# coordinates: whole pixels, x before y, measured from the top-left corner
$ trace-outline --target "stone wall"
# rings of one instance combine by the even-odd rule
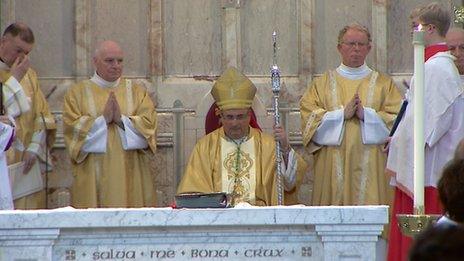
[[[292,144],[311,164],[311,157],[302,149],[298,101],[312,78],[340,64],[336,46],[338,31],[346,24],[356,21],[366,25],[372,32],[373,46],[367,62],[373,68],[391,74],[400,86],[402,80],[410,78],[412,70],[412,49],[408,16],[413,7],[432,0],[209,0],[43,0],[39,1],[19,0],[0,0],[0,24],[2,31],[11,21],[19,20],[28,23],[36,34],[36,45],[31,54],[32,64],[39,74],[42,90],[47,96],[51,107],[60,123],[64,93],[76,82],[93,75],[91,60],[92,52],[97,42],[107,39],[117,40],[125,51],[125,75],[147,87],[156,103],[159,117],[158,138],[158,150],[150,166],[156,178],[160,206],[170,205],[176,186],[189,155],[197,138],[203,135],[203,120],[212,82],[227,66],[236,66],[249,75],[258,88],[262,125],[268,130],[272,124],[269,68],[272,61],[272,32],[277,31],[279,45],[277,61],[282,73],[282,88],[281,101],[284,105],[284,122],[289,132]],[[61,130],[52,153],[56,164],[54,172],[50,179],[50,188],[65,188],[71,185],[70,163],[64,147]],[[303,203],[309,204],[312,187],[311,174],[309,170],[300,197]],[[462,0],[441,0],[447,6],[462,5]]]

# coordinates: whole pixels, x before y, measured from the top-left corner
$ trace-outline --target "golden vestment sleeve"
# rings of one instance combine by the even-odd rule
[[[96,118],[88,114],[82,114],[83,109],[81,108],[84,100],[85,100],[85,96],[83,93],[84,84],[80,83],[71,88],[65,96],[64,99],[63,125],[64,131],[64,138],[70,154],[71,159],[75,162],[82,162],[88,154],[81,153],[81,149],[83,145],[88,133],[92,126]]]
[[[391,129],[401,105],[402,96],[397,87],[391,78],[387,77],[384,75],[380,74],[379,81],[386,81],[388,82],[384,85],[388,87],[384,89],[384,96],[383,102],[379,111],[377,111],[378,114],[384,122],[389,129]]]
[[[131,120],[134,126],[143,136],[147,141],[151,150],[154,152],[156,151],[156,140],[157,118],[157,114],[153,102],[150,97],[146,89],[137,85],[134,85],[133,91],[137,101],[140,101],[133,114],[128,116]]]
[[[220,150],[220,145],[219,140],[220,136],[216,131],[209,135],[205,136],[198,141],[193,150],[183,176],[177,190],[177,193],[198,192],[208,193],[221,191],[221,187],[215,186],[215,173],[219,172],[214,168],[219,164],[220,156],[218,154]],[[220,176],[217,174],[216,182],[220,181]]]
[[[324,115],[328,110],[326,106],[325,96],[324,92],[324,88],[328,83],[328,77],[327,73],[322,76],[315,79],[311,85],[307,89],[303,95],[300,104],[301,115],[303,143],[304,146],[308,146],[313,136],[321,122]]]
[[[33,108],[35,118],[34,125],[34,132],[46,129],[49,130],[56,130],[56,124],[52,115],[49,109],[49,106],[40,88],[35,71],[29,70],[25,77],[28,77],[29,81],[36,83],[32,85],[34,95],[33,95],[32,99]],[[43,114],[44,119],[41,118]],[[43,125],[45,120],[45,126]]]
[[[292,205],[299,204],[300,202],[298,198],[299,188],[300,190],[300,185],[302,184],[304,176],[308,167],[308,165],[304,159],[295,151],[295,154],[297,162],[296,179],[295,186],[292,190],[288,191],[285,191],[284,200],[284,205]]]
[[[49,149],[54,142],[56,130],[56,123],[49,109],[48,104],[40,88],[36,72],[30,68],[20,82],[21,86],[23,89],[30,102],[31,107],[29,111],[22,113],[18,116],[15,119],[17,127],[16,139],[20,140],[26,149],[29,147],[34,146],[40,148],[38,157],[41,162],[45,160],[44,154],[45,146],[42,141],[33,140],[34,133],[45,130],[46,132]],[[46,208],[45,197],[45,189],[36,193],[15,200],[15,208],[24,209]],[[23,152],[16,149],[11,149],[7,152],[8,162],[10,164],[22,161]],[[6,76],[7,77],[11,76],[10,75],[9,71]]]
[[[274,137],[267,134],[261,133],[259,134],[263,137],[260,139],[262,143],[260,146],[261,150],[261,154],[260,158],[262,159],[261,170],[263,181],[261,188],[266,189],[262,193],[266,196],[264,205],[278,205],[277,187],[276,152],[276,143]],[[297,165],[295,187],[289,191],[284,191],[284,205],[291,205],[298,204],[299,185],[301,184],[307,169],[307,164],[303,158],[295,151],[295,156],[297,161]],[[285,164],[283,160],[281,164]]]
[[[53,145],[55,141],[56,131],[56,123],[53,116],[50,111],[48,103],[45,98],[40,88],[35,71],[30,70],[27,76],[31,82],[36,82],[36,84],[32,85],[34,90],[33,91],[34,94],[32,104],[33,104],[34,120],[34,132],[38,132],[42,130],[46,130],[47,141],[49,148]],[[39,145],[44,146],[44,143]],[[32,79],[36,79],[35,81]]]

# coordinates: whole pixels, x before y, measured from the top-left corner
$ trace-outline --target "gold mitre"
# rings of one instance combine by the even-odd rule
[[[222,74],[215,83],[212,88],[211,93],[216,102],[218,106],[221,110],[236,109],[242,109],[251,108],[254,97],[256,92],[256,88],[252,82],[243,74],[233,67],[231,67],[226,70]]]

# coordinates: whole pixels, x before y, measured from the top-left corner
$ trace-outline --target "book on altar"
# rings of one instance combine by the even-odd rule
[[[23,174],[24,162],[19,162],[8,166],[10,182],[12,190],[13,199],[15,199],[26,196],[39,191],[44,188],[44,182],[42,178],[40,167],[38,160],[35,163],[27,174]]]
[[[203,193],[195,192],[185,193],[179,194],[175,196],[176,208],[226,208],[230,207],[231,195],[224,192]]]

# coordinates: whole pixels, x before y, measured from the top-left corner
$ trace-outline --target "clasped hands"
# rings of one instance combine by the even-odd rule
[[[361,99],[360,100],[359,95],[360,94],[356,93],[344,108],[344,119],[346,120],[350,119],[356,115],[356,117],[360,120],[364,120],[364,110]]]
[[[120,107],[118,103],[115,95],[114,92],[110,92],[110,94],[105,106],[103,113],[103,115],[107,124],[107,125],[113,123],[114,123],[119,126],[124,126],[122,123],[121,112]]]

